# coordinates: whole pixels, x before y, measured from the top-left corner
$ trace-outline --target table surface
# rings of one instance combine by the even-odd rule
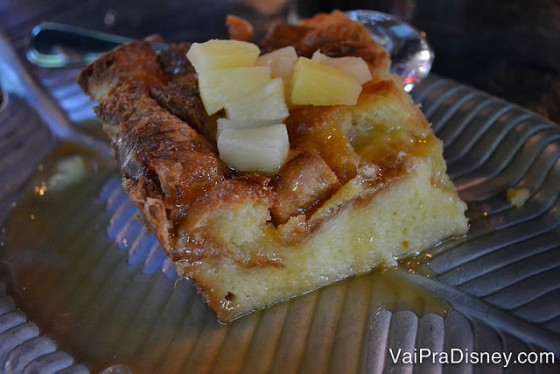
[[[472,0],[392,0],[348,1],[332,0],[319,2],[300,2],[299,8],[302,15],[333,9],[370,8],[396,14],[426,32],[436,54],[433,72],[456,80],[500,97],[541,114],[555,122],[560,124],[560,0],[522,0],[500,1]],[[191,0],[139,0],[88,0],[77,2],[66,0],[8,0],[0,3],[0,24],[23,57],[32,26],[43,21],[57,21],[139,38],[151,33],[158,33],[170,41],[192,40],[197,41],[213,37],[225,37],[226,29],[223,21],[226,14],[236,14],[253,20],[260,35],[271,25],[286,18],[291,7],[287,0],[258,1],[254,0],[234,1],[214,0],[202,2]]]

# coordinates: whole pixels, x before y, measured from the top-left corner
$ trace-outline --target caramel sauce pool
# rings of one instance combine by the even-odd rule
[[[110,240],[106,231],[126,202],[121,201],[115,211],[109,212],[106,202],[100,200],[100,193],[117,172],[111,161],[104,161],[71,146],[59,148],[41,164],[2,230],[0,253],[2,278],[17,307],[46,335],[56,342],[58,349],[66,351],[95,373],[113,365],[123,365],[136,373],[163,372],[184,372],[222,367],[252,370],[282,368],[284,354],[292,356],[303,350],[302,360],[317,360],[326,355],[330,361],[339,356],[354,357],[357,369],[367,349],[369,320],[381,309],[396,310],[410,310],[421,316],[427,313],[446,314],[448,306],[444,301],[417,288],[400,277],[398,272],[413,271],[429,275],[419,258],[403,261],[398,268],[388,268],[349,279],[246,316],[226,326],[220,325],[199,298],[191,282],[170,277],[159,271],[149,274],[145,268],[145,261],[131,261],[132,251],[140,244],[134,239],[123,245],[121,233],[125,238],[131,223],[125,223],[116,240]],[[336,335],[352,331],[352,344],[337,345]],[[156,256],[159,249],[154,247],[147,256]],[[135,236],[147,241],[142,232]]]

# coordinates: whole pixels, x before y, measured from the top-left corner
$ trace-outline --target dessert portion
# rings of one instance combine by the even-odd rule
[[[100,104],[94,109],[111,139],[121,168],[124,188],[141,212],[146,225],[154,232],[168,256],[174,260],[179,275],[193,279],[201,296],[222,322],[229,322],[243,315],[381,265],[394,265],[397,259],[416,254],[452,236],[464,235],[468,228],[465,209],[446,173],[441,141],[436,138],[426,119],[404,90],[400,81],[389,72],[389,55],[373,40],[367,30],[339,12],[318,15],[295,25],[279,24],[257,47],[249,42],[253,30],[242,18],[227,18],[233,40],[174,45],[159,54],[145,41],[134,42],[110,52],[87,67],[79,76],[80,87]]]

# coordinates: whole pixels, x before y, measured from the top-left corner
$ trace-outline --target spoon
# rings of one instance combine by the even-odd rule
[[[121,45],[134,41],[134,39],[126,37],[92,30],[65,24],[53,22],[46,22],[38,25],[33,28],[27,52],[27,57],[30,62],[40,67],[47,68],[71,68],[82,67],[94,61],[105,53]],[[164,43],[152,43],[157,50],[165,50],[168,46]]]
[[[391,57],[391,72],[400,77],[404,85],[404,89],[408,92],[423,79],[427,76],[430,70],[435,56],[424,32],[419,31],[396,17],[385,13],[369,10],[354,10],[345,12],[347,16],[366,27],[371,34],[374,40],[387,50]]]
[[[130,38],[58,23],[47,22],[38,25],[33,29],[27,55],[30,62],[38,66],[48,68],[81,67],[92,62],[104,53],[121,45],[135,40]],[[372,10],[355,10],[346,12],[347,16],[365,26],[370,32],[373,38],[388,51],[391,56],[392,64],[391,69],[393,73],[401,77],[405,90],[409,91],[429,73],[435,55],[427,41],[426,35],[394,16]],[[164,50],[169,46],[163,43],[151,43],[158,50]]]

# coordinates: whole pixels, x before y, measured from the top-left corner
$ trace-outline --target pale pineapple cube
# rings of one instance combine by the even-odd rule
[[[366,62],[360,57],[347,56],[343,57],[331,57],[323,54],[318,50],[312,55],[312,60],[317,61],[326,65],[334,67],[344,71],[352,75],[357,78],[360,82],[361,85],[372,79],[372,75]]]
[[[292,46],[287,46],[260,56],[257,60],[257,65],[264,66],[269,66],[271,69],[271,76],[274,78],[281,78],[284,85],[284,94],[286,103],[290,101],[290,82],[294,67],[298,59],[298,56],[294,47]]]
[[[269,66],[271,70],[271,74],[273,78],[281,78],[285,83],[289,83],[293,69],[298,59],[298,56],[293,46],[287,46],[260,56],[257,59],[256,64],[260,66]]]
[[[268,174],[273,174],[279,171],[286,159],[289,149],[289,142],[287,130],[285,124],[274,124],[276,125],[258,128],[236,129],[224,129],[217,138],[217,143],[220,159],[232,167],[240,171],[247,172],[258,172]]]
[[[273,79],[260,90],[253,91],[246,95],[238,97],[236,100],[226,103],[225,108],[227,118],[234,120],[276,120],[280,123],[290,114],[284,99],[284,90],[282,80],[278,78]]]
[[[217,125],[216,138],[218,138],[223,130],[228,129],[238,129],[257,128],[269,126],[283,122],[281,119],[265,120],[252,120],[248,119],[242,120],[233,120],[226,118],[219,118],[217,121]]]
[[[200,95],[208,115],[211,115],[224,108],[227,103],[234,101],[251,93],[252,92],[262,90],[265,85],[270,82],[270,68],[267,66],[253,66],[249,67],[241,67],[208,71],[198,74]]]
[[[296,105],[355,105],[360,94],[362,87],[359,80],[350,74],[341,70],[304,57],[300,57],[294,68],[291,83],[291,104]]]
[[[187,53],[187,57],[198,73],[214,70],[247,66],[254,66],[260,53],[259,49],[256,45],[251,43],[233,40],[225,40],[213,39],[203,43],[193,43]]]

